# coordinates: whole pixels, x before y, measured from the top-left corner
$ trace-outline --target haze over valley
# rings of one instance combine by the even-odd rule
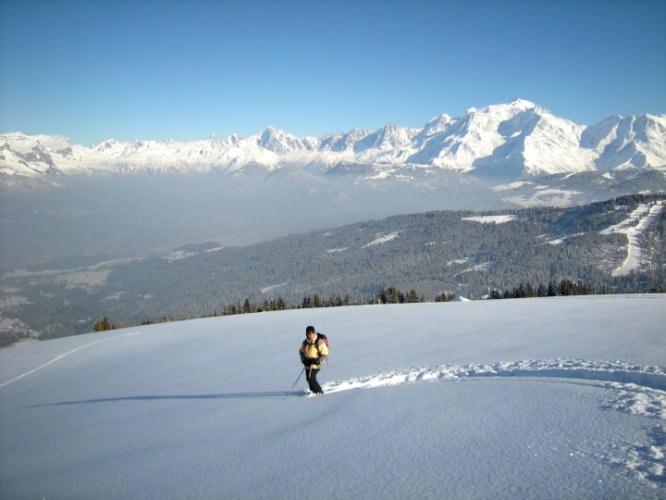
[[[100,255],[119,259],[166,252],[180,245],[214,240],[225,246],[246,245],[289,234],[393,215],[431,210],[485,210],[540,206],[571,206],[636,193],[657,193],[666,191],[666,128],[664,115],[612,116],[593,126],[583,126],[558,117],[533,102],[518,99],[508,103],[470,109],[459,117],[439,115],[417,130],[390,124],[376,131],[358,129],[319,137],[298,137],[271,127],[259,134],[243,138],[238,135],[190,142],[144,140],[127,143],[109,140],[92,147],[71,144],[67,138],[55,136],[28,136],[17,132],[0,135],[2,270],[66,257]]]

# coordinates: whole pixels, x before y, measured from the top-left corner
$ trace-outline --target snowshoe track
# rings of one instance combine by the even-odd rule
[[[596,454],[599,461],[615,466],[624,466],[627,472],[651,483],[655,489],[666,483],[666,369],[654,366],[644,366],[623,362],[599,362],[571,359],[558,358],[543,360],[527,360],[515,362],[500,362],[492,364],[444,365],[433,368],[414,368],[402,371],[392,371],[322,385],[324,392],[328,394],[347,390],[371,388],[432,381],[450,381],[486,377],[536,377],[587,380],[609,390],[611,394],[603,408],[647,417],[652,422],[648,431],[651,443],[643,446],[628,444]]]
[[[600,362],[560,358],[541,360],[526,360],[514,362],[500,362],[492,364],[445,365],[432,368],[426,367],[413,368],[401,371],[391,371],[363,377],[354,378],[344,381],[330,382],[322,386],[327,394],[346,390],[389,386],[426,381],[447,380],[481,377],[533,377],[566,378],[634,384],[643,387],[660,391],[666,391],[666,369],[654,366],[645,366],[617,361]]]

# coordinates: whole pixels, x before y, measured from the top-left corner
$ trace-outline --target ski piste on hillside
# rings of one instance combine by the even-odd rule
[[[612,274],[614,276],[625,276],[638,269],[644,262],[640,239],[641,235],[661,214],[666,204],[663,200],[652,204],[641,204],[623,221],[602,231],[601,234],[624,234],[627,238],[627,257],[620,267],[615,269]]]

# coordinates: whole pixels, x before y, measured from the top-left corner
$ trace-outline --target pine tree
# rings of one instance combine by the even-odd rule
[[[256,306],[254,306],[247,297],[244,301],[242,308],[242,313],[247,314],[247,313],[251,313],[256,311]]]
[[[94,331],[97,332],[106,331],[112,329],[112,326],[109,321],[107,317],[106,316],[100,320],[97,321],[94,325]]]

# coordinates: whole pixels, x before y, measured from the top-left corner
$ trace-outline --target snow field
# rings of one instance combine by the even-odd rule
[[[662,498],[666,496],[665,443],[666,295],[575,297],[300,310],[226,317],[150,326],[24,345],[0,351],[0,497],[7,498],[341,498]],[[309,323],[328,335],[331,343],[330,364],[319,374],[327,395],[304,398],[302,378],[293,397],[285,397],[300,371],[297,349]]]

